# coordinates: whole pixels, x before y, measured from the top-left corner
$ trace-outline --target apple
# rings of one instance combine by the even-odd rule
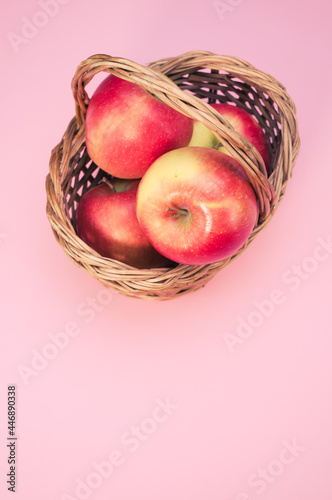
[[[140,179],[150,165],[160,156],[168,151],[188,145],[193,131],[193,120],[177,111],[159,100],[140,86],[110,74],[98,87],[94,93],[89,103],[86,116],[85,131],[86,145],[89,156],[98,167],[116,177],[128,179]]]
[[[139,180],[132,180],[114,179],[110,182],[104,182],[86,192],[79,203],[76,214],[76,230],[79,237],[88,245],[102,256],[120,261],[133,267],[140,268],[169,267],[171,262],[155,250],[143,232],[136,217],[136,199]]]
[[[137,215],[140,225],[154,247],[168,258],[181,264],[196,265],[205,265],[230,257],[246,242],[258,220],[258,206],[254,190],[246,179],[246,172],[237,160],[215,149],[204,147],[184,147],[167,153],[157,159],[150,167],[141,180],[137,196]]]
[[[268,144],[266,137],[261,127],[251,114],[245,110],[236,106],[225,103],[212,103],[211,106],[225,118],[226,118],[233,127],[235,131],[245,137],[257,150],[261,155],[266,167],[267,173],[269,176],[270,170],[270,160]],[[193,134],[189,146],[203,146],[216,148],[220,142],[214,134],[200,122],[196,121],[195,120]],[[225,147],[221,146],[220,150],[226,154],[230,154]]]
[[[193,127],[193,133],[190,141],[188,146],[196,146],[216,148],[220,143],[219,139],[201,122],[195,120]]]

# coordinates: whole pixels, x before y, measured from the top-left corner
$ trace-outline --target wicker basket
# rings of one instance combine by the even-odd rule
[[[299,150],[300,143],[294,104],[282,85],[272,77],[258,70],[248,63],[235,57],[226,57],[203,51],[192,51],[179,56],[156,61],[147,66],[143,66],[126,59],[102,55],[95,55],[82,62],[78,67],[72,81],[72,88],[76,106],[76,116],[71,121],[60,143],[52,150],[48,175],[46,180],[47,200],[47,215],[56,239],[73,262],[96,278],[104,285],[126,295],[143,298],[165,300],[196,290],[203,286],[218,272],[239,255],[268,223],[283,196]],[[260,209],[259,221],[246,244],[230,258],[209,265],[199,266],[178,265],[172,268],[139,270],[117,261],[102,257],[83,242],[75,233],[75,214],[78,203],[87,190],[97,185],[105,175],[90,159],[85,148],[85,115],[89,100],[85,87],[97,73],[102,71],[107,72],[140,85],[162,101],[190,117],[200,121],[213,131],[227,149],[244,167],[257,196]],[[267,180],[263,161],[256,149],[243,137],[235,132],[231,125],[208,104],[218,102],[232,102],[253,114],[264,130],[269,143],[271,162],[271,174]]]

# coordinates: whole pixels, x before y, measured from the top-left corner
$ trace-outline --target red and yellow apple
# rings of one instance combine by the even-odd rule
[[[270,172],[270,160],[268,144],[266,137],[261,127],[252,115],[245,110],[236,106],[225,103],[212,103],[211,106],[225,118],[226,118],[233,127],[235,131],[245,137],[257,150],[261,155],[265,165],[268,175]],[[204,125],[200,121],[195,121],[193,133],[189,146],[202,146],[216,148],[220,142],[214,134]],[[225,147],[221,146],[220,150],[226,154],[229,154]]]
[[[170,266],[170,261],[155,250],[142,230],[136,216],[136,199],[139,180],[132,180],[114,179],[110,182],[104,182],[89,190],[82,198],[78,206],[76,214],[76,230],[79,237],[88,245],[102,256],[120,261],[136,268],[151,268],[166,267]]]
[[[160,156],[166,152],[180,147],[187,146],[191,138],[193,130],[193,120],[160,101],[147,91],[138,85],[109,74],[98,87],[94,93],[89,103],[86,116],[85,133],[87,150],[90,157],[98,167],[116,177],[130,179],[140,179],[150,165]]]
[[[243,168],[237,160],[217,150],[206,147],[184,147],[167,153],[157,159],[146,172],[139,185],[137,197],[137,215],[140,225],[154,247],[166,257],[181,264],[196,265],[204,265],[228,258],[244,245],[256,224],[258,217],[258,207],[256,197]]]

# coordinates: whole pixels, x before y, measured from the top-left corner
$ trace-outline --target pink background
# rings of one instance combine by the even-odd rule
[[[219,17],[212,0],[125,0],[121,2],[58,0],[54,17],[40,16],[41,7],[37,0],[7,2],[1,20],[1,190],[0,205],[1,325],[2,330],[0,419],[1,499],[14,498],[7,490],[7,385],[17,385],[17,500],[72,500],[81,498],[127,500],[258,500],[328,500],[332,499],[331,306],[332,250],[331,203],[332,174],[330,153],[331,137],[331,7],[329,2],[228,0],[229,10]],[[196,49],[240,57],[283,82],[297,107],[302,147],[286,195],[269,226],[240,258],[217,275],[204,289],[169,302],[152,302],[126,298],[114,292],[106,293],[100,283],[75,266],[56,243],[45,214],[45,180],[51,148],[58,142],[75,111],[69,83],[80,61],[95,53],[106,53],[142,63]],[[20,35],[25,19],[42,24],[31,37],[12,45],[8,34]],[[46,349],[53,335],[66,331],[77,335],[58,351]],[[54,358],[36,366],[35,353],[46,352]],[[104,463],[104,476],[96,474],[96,464]],[[279,303],[272,305],[271,299],[279,293]],[[167,402],[172,404],[166,411],[161,406]],[[117,462],[112,473],[110,460]],[[232,345],[229,338],[242,341]],[[258,310],[265,306],[265,317]],[[330,251],[323,249],[330,241]]]

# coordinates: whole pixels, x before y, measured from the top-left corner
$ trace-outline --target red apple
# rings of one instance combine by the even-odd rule
[[[94,93],[89,103],[86,116],[85,131],[87,151],[91,159],[103,170],[116,177],[131,179],[141,178],[147,169],[156,159],[167,151],[188,145],[193,132],[193,120],[162,102],[138,85],[110,75],[99,86]]]
[[[257,150],[261,155],[266,167],[268,175],[270,172],[270,160],[268,144],[266,137],[261,127],[252,115],[243,109],[236,106],[225,103],[212,103],[211,106],[230,122],[236,132],[245,137]],[[218,145],[219,141],[214,134],[201,123],[195,120],[193,134],[189,146],[196,146],[215,147]],[[229,154],[226,149],[222,146],[221,151],[227,154]]]
[[[88,245],[102,256],[117,260],[137,268],[167,267],[171,264],[168,259],[158,253],[152,246],[139,225],[136,215],[136,199],[139,180],[130,180],[114,179],[111,184],[104,182],[88,191],[82,198],[78,206],[76,216],[76,228],[78,236]]]
[[[137,216],[142,228],[155,248],[168,258],[179,263],[193,265],[204,265],[228,258],[246,242],[257,222],[258,216],[258,206],[254,191],[247,180],[245,171],[237,160],[215,149],[204,147],[185,147],[167,153],[156,160],[143,177],[139,186],[137,198]]]

